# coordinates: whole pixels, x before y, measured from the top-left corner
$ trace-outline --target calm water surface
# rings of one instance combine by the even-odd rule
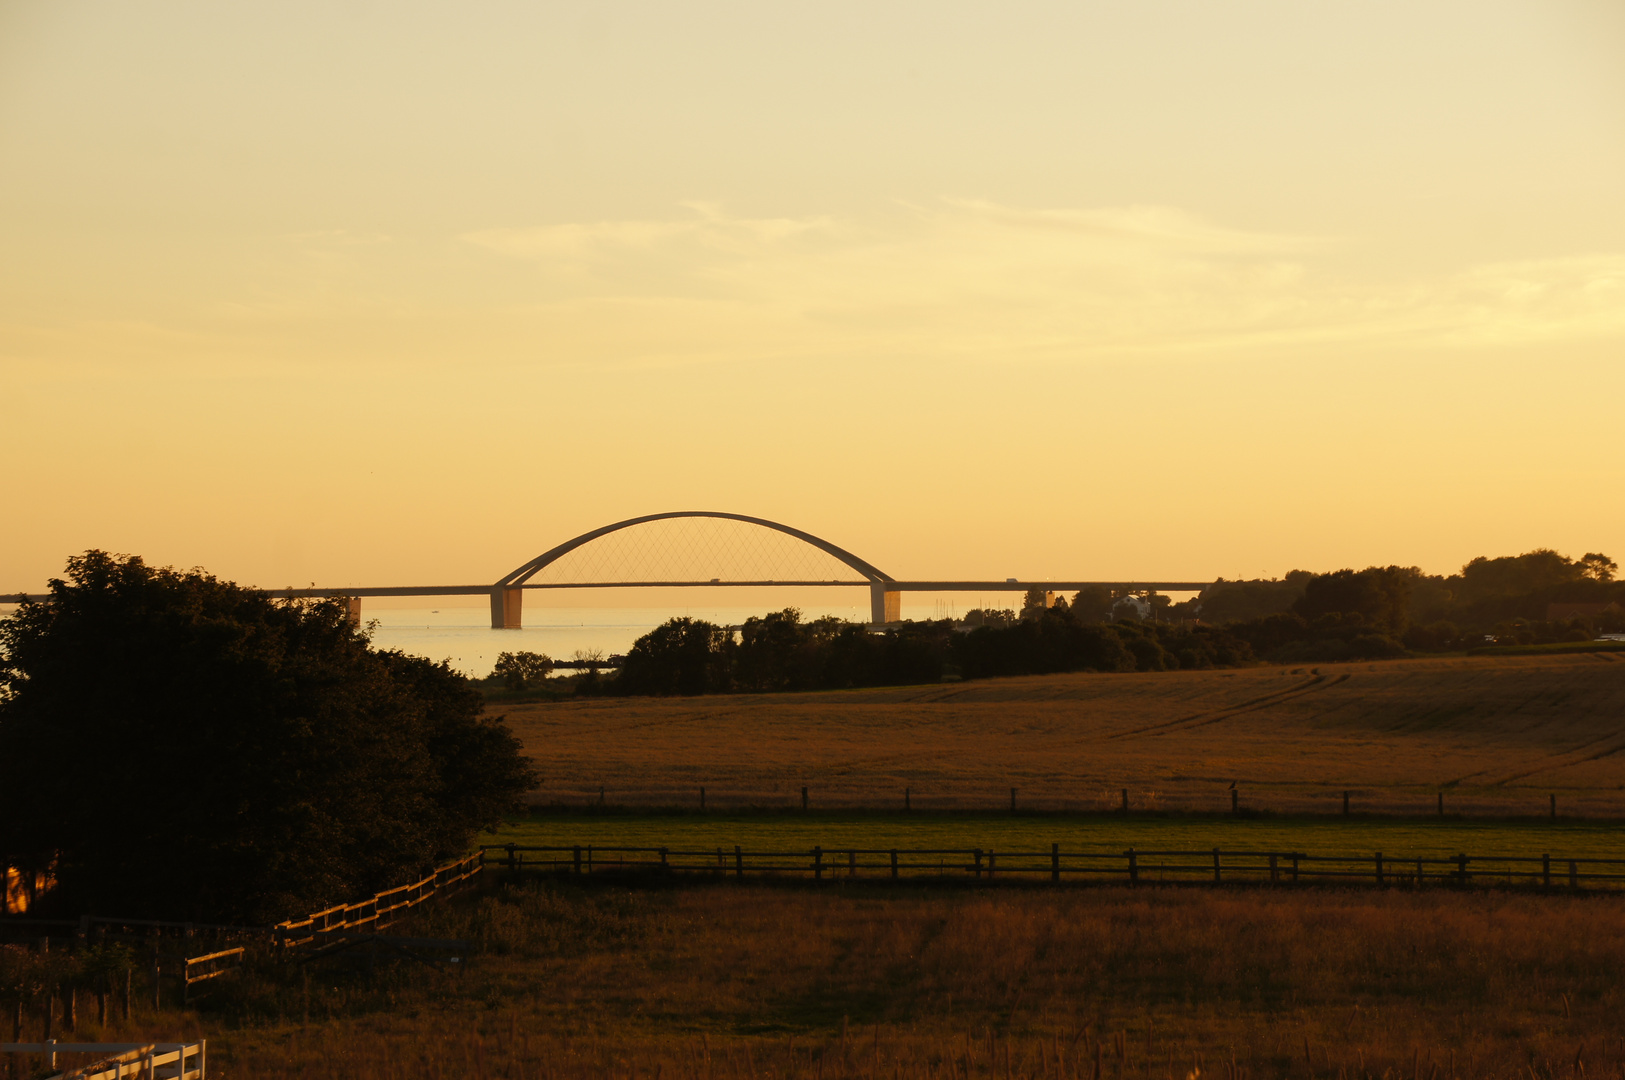
[[[740,625],[748,618],[765,614],[762,607],[623,608],[607,607],[560,608],[526,605],[523,630],[491,630],[488,608],[362,608],[363,623],[377,622],[371,637],[377,648],[395,649],[436,660],[448,660],[455,669],[477,678],[490,674],[500,653],[524,651],[543,653],[557,659],[571,659],[578,650],[599,650],[605,655],[627,652],[636,639],[672,617],[688,616],[722,625]],[[867,609],[837,605],[818,610],[804,609],[804,617],[813,618],[828,614],[855,620],[867,619]],[[929,605],[919,617],[932,617]]]

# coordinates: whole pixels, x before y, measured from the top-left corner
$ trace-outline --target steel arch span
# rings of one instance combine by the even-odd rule
[[[519,628],[522,624],[522,595],[525,588],[585,587],[591,585],[618,586],[698,586],[724,583],[716,579],[709,581],[621,581],[609,582],[531,583],[534,577],[553,563],[592,542],[619,531],[652,522],[690,518],[713,519],[745,523],[781,533],[819,550],[862,576],[860,581],[729,581],[729,585],[869,585],[874,622],[896,621],[901,593],[885,587],[895,579],[849,551],[812,534],[766,519],[718,511],[674,511],[628,519],[595,529],[564,542],[516,568],[493,585],[490,592],[491,624],[494,629]]]

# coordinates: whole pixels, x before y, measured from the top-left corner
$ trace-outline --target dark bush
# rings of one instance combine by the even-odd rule
[[[202,573],[150,568],[140,560],[93,551],[69,561],[67,580],[53,580],[48,601],[25,604],[0,624],[0,862],[30,868],[55,862],[58,904],[72,911],[204,921],[265,923],[402,883],[441,860],[464,853],[477,830],[495,824],[533,784],[533,771],[501,719],[486,719],[480,694],[447,665],[373,648],[339,602],[279,601]]]

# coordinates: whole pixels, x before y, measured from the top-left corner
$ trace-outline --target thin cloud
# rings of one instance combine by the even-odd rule
[[[789,356],[932,356],[992,362],[1084,362],[1096,357],[1228,357],[1268,350],[1318,355],[1344,348],[1436,349],[1576,339],[1625,332],[1625,254],[1474,265],[1425,277],[1351,277],[1345,272],[1346,245],[1332,238],[1248,231],[1165,205],[1025,210],[971,199],[946,199],[873,220],[734,216],[715,203],[692,202],[681,216],[488,230],[466,234],[463,241],[501,256],[541,264],[533,299],[493,314],[511,335],[568,343],[573,362],[638,366],[766,361]]]
[[[694,246],[720,252],[743,254],[829,227],[829,219],[739,218],[728,216],[714,203],[683,204],[696,213],[695,219],[659,221],[638,220],[571,223],[530,228],[481,230],[462,235],[464,241],[514,257],[540,259],[578,258],[599,260],[675,247]]]
[[[1040,230],[1160,244],[1189,250],[1242,253],[1302,251],[1327,245],[1330,241],[1324,238],[1247,231],[1218,226],[1179,208],[1155,205],[1135,205],[1086,209],[1018,209],[978,200],[948,198],[943,201],[955,210],[1014,228]]]

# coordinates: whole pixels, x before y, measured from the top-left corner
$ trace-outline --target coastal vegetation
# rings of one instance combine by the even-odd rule
[[[878,630],[832,617],[807,620],[794,607],[752,618],[733,629],[686,617],[672,619],[637,640],[612,676],[594,670],[543,690],[542,679],[552,662],[534,653],[505,653],[492,687],[556,698],[562,694],[685,695],[853,688],[1078,671],[1118,673],[1232,668],[1267,662],[1288,664],[1383,659],[1489,648],[1625,649],[1625,641],[1596,643],[1598,633],[1625,631],[1625,583],[1614,580],[1618,565],[1603,553],[1589,553],[1576,560],[1543,548],[1518,556],[1474,559],[1453,576],[1429,575],[1416,568],[1390,566],[1316,574],[1297,570],[1276,581],[1217,581],[1196,597],[1178,604],[1152,591],[1091,587],[1068,598],[1030,589],[1020,611],[976,609],[959,619],[902,622]]]

